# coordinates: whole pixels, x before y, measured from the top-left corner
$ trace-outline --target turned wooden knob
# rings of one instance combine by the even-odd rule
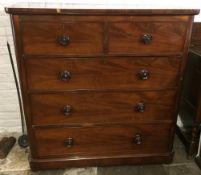
[[[70,42],[70,37],[66,35],[62,35],[58,37],[58,42],[61,46],[65,46],[69,44]]]
[[[149,78],[150,74],[148,70],[144,69],[142,69],[138,74],[140,79],[143,80],[147,80]]]
[[[69,116],[72,112],[72,106],[68,105],[67,105],[63,107],[63,112],[65,116]]]
[[[72,147],[74,143],[74,142],[73,138],[70,137],[66,139],[65,142],[64,142],[66,147]]]
[[[140,134],[136,134],[133,139],[133,143],[138,145],[142,144],[142,138]]]
[[[151,34],[147,33],[143,35],[142,38],[144,44],[150,44],[151,43],[153,38]]]
[[[67,70],[65,70],[61,72],[60,75],[60,79],[63,81],[69,81],[71,77],[70,71],[69,73]]]
[[[145,104],[142,103],[138,103],[136,106],[136,111],[139,112],[144,112],[145,110]]]

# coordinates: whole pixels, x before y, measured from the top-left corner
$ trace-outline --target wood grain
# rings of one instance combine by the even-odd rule
[[[178,70],[179,70],[181,59],[177,58],[161,57],[133,57],[129,58],[124,57],[120,58],[113,58],[72,59],[27,59],[26,62],[27,73],[27,77],[28,86],[30,90],[62,90],[85,89],[124,89],[128,88],[137,89],[146,89],[151,87],[151,89],[161,88],[176,87],[178,82],[179,74]],[[150,74],[149,78],[146,80],[141,80],[139,76],[139,72],[144,69],[148,70]],[[69,81],[61,81],[60,74],[65,70],[71,73],[71,77]]]
[[[105,156],[127,154],[137,154],[135,155],[145,154],[164,153],[168,151],[168,145],[170,125],[154,124],[156,125],[145,124],[143,125],[131,125],[121,126],[99,127],[63,128],[37,128],[35,131],[35,142],[37,149],[37,154],[33,157],[67,157],[70,159],[72,158],[86,155],[87,156]],[[138,132],[142,137],[142,144],[138,145],[133,143],[133,139]],[[65,141],[68,137],[72,137],[74,139],[74,143],[72,147],[65,147]]]
[[[109,27],[109,52],[114,53],[122,52],[129,53],[140,53],[142,52],[146,54],[157,53],[157,52],[161,53],[168,52],[181,52],[183,51],[184,43],[183,41],[185,37],[187,23],[181,22],[152,22],[148,21],[138,22],[133,21],[132,23],[124,22],[115,23],[111,23]],[[151,34],[153,39],[151,43],[149,44],[145,44],[142,39],[142,38],[144,34]]]
[[[78,125],[95,124],[93,123],[100,124],[130,122],[136,123],[159,122],[172,122],[172,107],[174,104],[176,97],[176,91],[150,91],[148,92],[139,92],[135,93],[131,92],[81,92],[71,93],[49,94],[34,94],[30,96],[31,101],[32,115],[32,125],[54,125],[61,124],[59,125],[67,124],[65,125],[76,124]],[[72,108],[72,111],[67,117],[64,113],[64,107],[69,104]],[[138,112],[136,108],[137,108],[138,103],[143,103],[145,106],[145,112]]]
[[[61,54],[65,55],[66,54],[93,54],[102,53],[103,46],[102,42],[103,38],[102,39],[103,31],[103,25],[99,23],[75,23],[77,22],[71,23],[51,23],[39,22],[35,23],[29,22],[25,22],[27,23],[22,23],[22,40],[24,48],[24,54],[43,54],[41,55]],[[69,44],[65,46],[60,45],[57,38],[64,35],[69,36],[70,40]]]

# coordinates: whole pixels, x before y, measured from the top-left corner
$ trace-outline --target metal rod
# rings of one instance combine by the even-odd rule
[[[25,125],[24,121],[24,117],[23,113],[24,114],[23,112],[22,101],[20,93],[20,90],[17,78],[15,69],[13,60],[11,51],[10,46],[10,45],[7,41],[7,46],[10,58],[10,60],[11,64],[14,77],[16,87],[17,91],[18,99],[20,109],[21,121],[22,127],[22,131],[23,135],[25,133],[24,128],[24,123]]]

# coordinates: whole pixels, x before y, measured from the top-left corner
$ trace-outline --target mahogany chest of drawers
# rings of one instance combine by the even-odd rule
[[[5,9],[11,15],[17,60],[27,126],[30,143],[30,165],[33,170],[56,168],[63,168],[69,166],[95,166],[143,163],[170,163],[173,157],[173,150],[172,150],[181,81],[187,57],[187,53],[193,19],[193,15],[197,14],[199,10],[170,10],[100,9],[95,10],[79,9],[59,9],[10,7]]]

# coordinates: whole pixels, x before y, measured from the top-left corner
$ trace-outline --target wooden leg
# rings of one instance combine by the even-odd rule
[[[181,130],[183,129],[178,126],[177,125],[176,132],[178,136],[184,144],[186,148],[187,156],[188,159],[193,159],[197,153],[199,138],[199,127],[198,129],[197,125],[194,125],[190,131],[184,132]]]

